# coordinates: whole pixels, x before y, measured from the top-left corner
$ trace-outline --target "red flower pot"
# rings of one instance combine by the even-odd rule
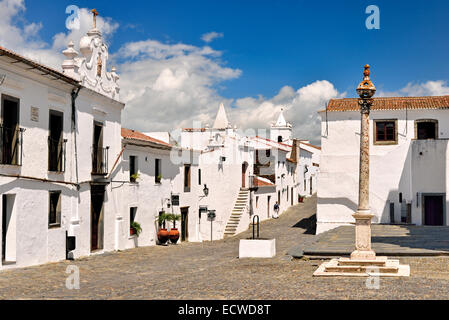
[[[177,228],[172,228],[169,233],[169,238],[171,243],[176,244],[178,241],[180,237],[180,234]]]
[[[136,230],[135,229],[131,227],[130,230],[130,236],[136,235]]]
[[[169,239],[169,233],[167,229],[160,229],[158,233],[158,239],[160,244],[165,244]]]

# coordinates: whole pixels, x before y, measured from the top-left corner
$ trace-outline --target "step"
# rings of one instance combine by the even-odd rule
[[[390,266],[394,264],[399,263],[399,260],[388,260],[387,257],[377,257],[376,259],[368,260],[358,260],[346,258],[343,258],[339,259],[339,263],[337,263],[341,266],[375,266],[382,267],[387,266],[387,261]]]
[[[386,267],[366,266],[329,266],[325,267],[325,272],[331,272],[352,273],[373,273],[371,272],[380,273],[396,273],[400,270],[399,269],[398,267]]]

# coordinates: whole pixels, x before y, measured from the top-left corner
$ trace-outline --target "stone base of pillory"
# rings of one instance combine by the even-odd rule
[[[336,276],[347,277],[410,277],[410,269],[409,265],[401,265],[399,260],[388,259],[387,257],[378,257],[368,260],[358,260],[346,258],[334,259],[328,262],[322,264],[314,274],[315,277],[334,277]]]

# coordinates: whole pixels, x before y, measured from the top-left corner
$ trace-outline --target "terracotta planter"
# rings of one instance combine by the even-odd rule
[[[158,233],[158,239],[160,244],[165,244],[169,239],[169,233],[167,229],[160,229]]]
[[[176,244],[178,241],[180,237],[180,234],[178,229],[176,228],[172,228],[169,233],[170,242],[174,244]]]
[[[130,228],[130,236],[136,235],[136,230],[134,228]]]
[[[302,197],[299,198],[299,203],[303,203],[304,202],[304,198]]]

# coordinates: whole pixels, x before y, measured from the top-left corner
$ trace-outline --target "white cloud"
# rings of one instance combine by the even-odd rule
[[[208,32],[210,33],[203,34],[201,38],[204,42],[209,43],[216,39],[225,37],[223,33],[212,32]]]
[[[337,89],[328,81],[324,80],[322,81],[316,81],[295,91],[292,87],[288,86],[283,87],[277,95],[269,99],[262,98],[264,97],[237,99],[236,104],[237,108],[232,110],[231,117],[239,126],[246,128],[268,128],[271,123],[276,121],[282,107],[285,111],[285,116],[288,122],[292,123],[295,137],[305,140],[310,140],[314,143],[320,143],[320,121],[317,112],[325,107],[326,102],[331,99],[344,97],[347,93],[339,93]]]
[[[119,69],[121,75],[122,97],[127,104],[123,116],[124,125],[140,130],[151,131],[168,130],[185,127],[191,127],[194,121],[212,124],[219,103],[223,101],[229,104],[233,100],[227,100],[220,96],[215,88],[216,85],[225,81],[237,78],[242,74],[240,70],[227,67],[221,59],[221,53],[208,47],[199,47],[183,44],[165,44],[155,40],[149,40],[125,44],[114,58],[120,61],[127,61],[120,64]]]
[[[446,81],[438,80],[436,81],[429,81],[422,83],[409,83],[403,88],[399,90],[392,92],[380,91],[376,96],[382,97],[405,96],[434,96],[449,95],[449,88]]]
[[[212,125],[220,102],[226,103],[230,121],[243,129],[259,129],[268,128],[271,122],[275,121],[281,108],[285,107],[287,120],[294,125],[295,136],[319,143],[320,129],[317,112],[331,98],[344,96],[329,81],[318,81],[296,90],[288,86],[283,87],[276,96],[269,98],[261,97],[243,97],[236,100],[223,98],[215,88],[222,86],[224,82],[240,77],[242,71],[236,68],[228,67],[221,57],[222,53],[207,46],[195,46],[181,43],[169,44],[151,39],[124,44],[111,58],[118,63],[121,78],[122,98],[126,103],[122,121],[124,126],[145,131],[160,131],[193,126],[194,121],[201,121],[203,125],[207,124]],[[61,52],[72,39],[77,46],[80,38],[85,35],[92,24],[92,16],[89,9],[80,9],[80,30],[67,31],[56,34],[50,44],[39,39],[39,31],[43,27],[41,22],[26,23],[17,19],[26,9],[23,0],[0,0],[0,11],[2,15],[0,22],[0,44],[31,58],[60,70],[60,66],[64,58]],[[111,19],[99,16],[96,22],[106,39],[111,39],[119,25]],[[204,41],[209,42],[224,34],[213,32],[202,36]]]

